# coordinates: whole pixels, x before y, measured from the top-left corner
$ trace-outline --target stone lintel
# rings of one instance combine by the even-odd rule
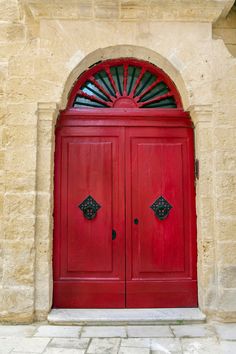
[[[111,1],[107,0],[98,0],[94,1],[90,0],[68,0],[63,3],[59,0],[49,0],[45,1],[39,0],[24,0],[24,6],[33,16],[37,20],[42,18],[47,19],[86,19],[107,21],[116,20],[122,20],[126,21],[133,20],[165,21],[204,22],[215,22],[218,18],[226,17],[235,0],[150,0],[135,0],[131,1],[123,0],[115,0]]]

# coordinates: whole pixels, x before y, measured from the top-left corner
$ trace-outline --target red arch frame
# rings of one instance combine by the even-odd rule
[[[92,77],[98,72],[103,69],[107,69],[111,66],[127,65],[125,66],[131,65],[141,67],[143,71],[148,71],[154,75],[156,75],[158,79],[166,84],[170,90],[170,94],[166,95],[172,96],[175,100],[177,107],[175,108],[163,108],[164,110],[169,109],[174,110],[178,109],[182,110],[183,108],[181,97],[176,86],[169,76],[161,69],[147,61],[137,59],[133,58],[121,58],[117,59],[111,59],[100,62],[95,64],[82,73],[77,80],[74,85],[70,92],[68,101],[66,109],[76,109],[72,106],[77,95],[84,83]],[[132,104],[131,99],[129,104],[126,100],[125,106],[120,105],[119,108],[130,108],[147,109],[147,108],[142,108],[135,107],[135,104]],[[105,108],[87,108],[91,111],[92,110],[103,109]],[[147,110],[160,110],[161,108],[149,108]],[[130,98],[130,95],[126,94],[126,96],[121,96],[124,98],[130,99]],[[79,109],[77,107],[76,110],[85,110],[86,108]],[[117,90],[116,93],[119,98],[119,93]],[[113,107],[110,108],[114,109]]]

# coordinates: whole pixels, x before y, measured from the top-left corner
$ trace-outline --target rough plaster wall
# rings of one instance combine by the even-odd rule
[[[218,20],[214,25],[213,28],[213,37],[215,38],[219,38],[223,39],[225,44],[229,51],[233,56],[236,56],[236,6],[235,4],[229,13],[226,18]]]
[[[113,5],[93,8],[90,1],[78,1],[79,20],[77,14],[73,20],[38,18],[25,1],[9,0],[0,2],[0,264],[0,315],[3,321],[22,322],[34,319],[36,296],[36,309],[38,318],[45,316],[50,306],[50,277],[49,272],[51,257],[49,233],[51,217],[50,213],[52,176],[46,172],[51,170],[52,145],[51,126],[47,121],[40,125],[37,137],[37,116],[36,111],[38,102],[60,102],[67,79],[71,72],[82,59],[98,48],[124,44],[150,48],[160,54],[172,65],[183,79],[186,92],[179,87],[182,94],[187,94],[186,105],[205,106],[210,112],[207,122],[203,125],[196,123],[196,149],[200,162],[201,173],[197,188],[198,225],[199,243],[199,293],[203,310],[218,315],[227,319],[236,318],[236,287],[234,274],[236,266],[235,254],[236,250],[236,209],[233,197],[236,191],[236,152],[235,139],[236,133],[235,106],[236,82],[236,64],[221,40],[211,41],[211,25],[207,23],[139,22],[137,18],[141,8],[129,13],[129,19],[123,19],[122,23],[110,20],[115,11]],[[43,237],[35,239],[35,220],[36,184],[38,189],[37,200],[37,232]],[[48,1],[44,11],[49,18],[54,15],[49,5],[54,2]],[[36,161],[45,168],[36,176]],[[123,52],[116,48],[110,55],[118,56]],[[58,13],[64,14],[63,7],[58,7]],[[211,114],[211,103],[213,103],[213,114]],[[35,248],[37,248],[37,256],[35,262]],[[133,15],[136,21],[130,21]],[[35,297],[35,282],[37,289]]]

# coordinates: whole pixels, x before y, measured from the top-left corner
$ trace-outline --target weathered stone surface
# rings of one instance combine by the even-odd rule
[[[59,109],[64,109],[72,86],[82,72],[95,63],[104,59],[128,56],[150,61],[168,73],[180,91],[185,110],[191,110],[195,128],[195,150],[200,162],[200,178],[196,183],[197,197],[198,257],[199,301],[204,311],[216,315],[220,312],[225,320],[234,317],[235,301],[235,292],[232,288],[235,284],[234,272],[236,265],[235,255],[236,213],[235,197],[236,189],[236,107],[235,103],[236,89],[236,62],[227,49],[236,47],[235,32],[235,8],[226,19],[221,18],[214,26],[214,38],[224,38],[227,48],[221,39],[212,39],[212,22],[220,17],[224,17],[234,0],[196,0],[192,1],[178,0],[132,1],[126,0],[72,1],[2,0],[0,4],[0,202],[0,250],[0,306],[1,318],[7,321],[31,321],[35,311],[37,318],[45,319],[51,305],[52,285],[51,263],[52,253],[52,226],[54,155],[54,128]]]
[[[219,268],[219,281],[222,287],[227,288],[236,288],[236,265],[232,265],[234,266],[227,266],[225,267],[223,266]]]
[[[81,337],[122,337],[126,337],[126,334],[125,327],[121,327],[117,326],[113,327],[114,326],[87,326],[89,327],[84,327],[81,334]]]
[[[172,337],[173,335],[168,326],[128,326],[127,328],[128,336],[131,337]]]
[[[107,353],[112,354],[116,354],[118,351],[120,340],[119,338],[108,338],[103,339],[99,338],[93,338],[91,342],[87,351],[87,353],[90,353],[95,354],[93,353],[100,354]]]
[[[41,326],[36,332],[34,336],[37,337],[44,337],[67,338],[65,337],[74,338],[78,338],[81,330],[81,327],[71,326],[50,326],[44,325],[46,326]]]

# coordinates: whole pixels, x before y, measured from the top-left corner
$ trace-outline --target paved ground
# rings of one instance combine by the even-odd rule
[[[165,353],[203,354],[207,353],[218,354],[236,354],[236,324],[215,324],[170,325],[142,326],[54,326],[45,324],[41,324],[12,326],[0,326],[0,354],[16,353],[21,354],[31,353],[64,354],[92,354],[96,353],[105,354],[161,354]]]

